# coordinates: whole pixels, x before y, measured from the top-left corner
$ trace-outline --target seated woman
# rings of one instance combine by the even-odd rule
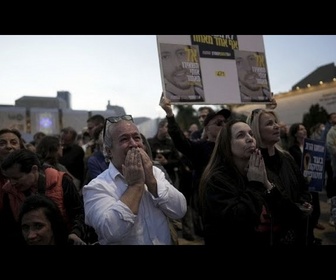
[[[37,194],[29,197],[23,203],[19,216],[19,224],[21,227],[23,237],[27,245],[68,245],[68,233],[66,225],[61,213],[54,201],[43,195]]]

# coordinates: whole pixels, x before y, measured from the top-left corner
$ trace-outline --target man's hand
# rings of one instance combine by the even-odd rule
[[[140,151],[141,156],[144,169],[145,177],[145,183],[147,186],[149,192],[151,192],[154,197],[157,197],[157,182],[155,176],[154,178],[153,169],[153,162],[146,152],[142,149],[139,149]]]
[[[272,100],[271,98],[270,103],[266,104],[266,109],[273,110],[277,107],[277,103],[274,97],[272,97]]]
[[[127,153],[124,164],[122,164],[122,172],[125,178],[128,187],[121,197],[120,200],[128,206],[132,212],[136,215],[138,214],[141,198],[145,190],[144,186],[145,182],[145,173],[140,152],[141,149],[133,147]]]
[[[169,117],[173,116],[173,111],[170,99],[166,98],[163,94],[160,101],[160,105],[166,113],[167,116]]]
[[[84,241],[75,234],[73,233],[72,233],[68,235],[68,240],[74,243],[72,244],[74,245],[87,245]]]
[[[137,148],[133,148],[128,151],[125,159],[125,163],[122,165],[123,173],[124,176],[126,181],[129,186],[138,185],[144,185],[145,181],[145,175],[144,168],[140,151],[141,149]]]

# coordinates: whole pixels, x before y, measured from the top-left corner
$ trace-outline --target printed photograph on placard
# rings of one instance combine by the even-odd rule
[[[198,46],[160,43],[160,53],[161,63],[164,81],[165,95],[173,102],[189,102],[196,103],[205,101],[199,58],[199,51]]]
[[[241,99],[241,102],[261,102],[270,101],[272,97],[270,90],[269,82],[266,63],[265,54],[260,52],[243,51],[239,50],[234,51],[237,70],[238,80]]]
[[[308,191],[316,191],[320,192],[323,190],[325,173],[326,144],[322,141],[305,138],[304,141],[303,151],[301,163],[301,170],[308,184]]]
[[[199,53],[200,57],[207,58],[230,59],[234,59],[234,49],[239,49],[238,38],[237,40],[237,35],[191,35],[191,39],[192,45],[197,45],[199,48]]]

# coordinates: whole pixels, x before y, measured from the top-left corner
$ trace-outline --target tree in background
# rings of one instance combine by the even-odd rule
[[[176,111],[176,120],[182,130],[187,130],[192,123],[196,123],[196,124],[200,125],[197,113],[198,108],[196,108],[192,105],[175,105],[174,107]],[[232,117],[241,119],[245,121],[246,121],[247,116],[243,114],[238,113],[234,112],[231,105],[201,105],[204,106],[210,106],[215,108],[212,108],[216,111],[218,111],[224,108],[231,110],[232,113]]]
[[[175,105],[176,115],[176,119],[178,123],[182,130],[186,130],[189,128],[190,124],[195,123],[199,124],[197,113],[197,109],[195,109],[193,105]],[[303,115],[303,120],[302,122],[309,132],[312,127],[318,123],[325,123],[328,118],[328,113],[323,107],[318,104],[315,104],[310,107],[309,111]],[[228,105],[216,105],[215,112],[223,108],[229,108],[232,112],[232,106]],[[237,113],[233,113],[232,117],[239,118],[246,120],[246,116],[242,114]]]
[[[318,104],[315,104],[310,107],[309,112],[304,114],[302,124],[306,127],[307,131],[310,131],[312,127],[318,123],[323,123],[323,124],[327,121],[328,117],[328,113],[323,107]]]
[[[177,109],[176,120],[182,130],[188,130],[189,126],[193,123],[199,124],[197,113],[197,110],[191,105],[175,105],[176,111]]]

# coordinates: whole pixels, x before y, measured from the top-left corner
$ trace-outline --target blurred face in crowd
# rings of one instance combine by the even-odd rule
[[[46,216],[43,208],[38,208],[40,209],[35,209],[30,211],[23,215],[21,225],[22,233],[27,245],[53,245],[55,244],[54,240],[54,236],[50,222]]]
[[[213,119],[212,118],[205,128],[208,139],[208,141],[210,141],[214,142],[216,139],[218,134],[222,128],[225,124],[225,120],[224,116],[220,115],[216,115]]]
[[[198,127],[197,124],[191,124],[188,131],[190,134],[196,131],[198,131]]]
[[[26,191],[27,190],[36,185],[36,183],[38,179],[38,166],[34,165],[29,173],[25,173],[20,170],[21,166],[18,164],[13,164],[13,166],[12,166],[6,170],[2,171],[5,177],[6,176],[10,181],[12,186],[16,188],[18,190],[22,192]]]
[[[40,142],[46,135],[42,132],[39,132],[34,135],[35,146],[37,146]]]
[[[168,128],[168,124],[167,121],[164,125],[158,128],[158,133],[159,139],[162,139],[169,138]]]
[[[70,132],[61,132],[60,137],[60,142],[62,147],[65,148],[73,145],[75,141],[75,138],[74,138],[72,133]]]
[[[288,131],[286,124],[283,122],[279,122],[280,131],[280,135],[283,136],[287,135]]]
[[[97,130],[102,128],[103,126],[103,124],[96,122],[88,121],[87,124],[87,130],[92,140],[92,138],[94,138],[95,133]]]
[[[321,123],[318,129],[320,132],[324,131],[325,129],[325,125]]]
[[[21,148],[20,145],[20,139],[13,133],[5,133],[0,135],[0,161],[1,161],[10,153]]]
[[[209,110],[207,109],[202,109],[202,110],[198,112],[198,116],[200,124],[203,126],[204,121],[209,112]]]
[[[336,124],[336,113],[334,113],[332,114],[330,120],[331,118],[331,124],[334,125]]]
[[[296,136],[297,139],[303,139],[307,138],[307,131],[305,127],[303,127],[305,126],[300,124],[297,131],[295,136]]]

